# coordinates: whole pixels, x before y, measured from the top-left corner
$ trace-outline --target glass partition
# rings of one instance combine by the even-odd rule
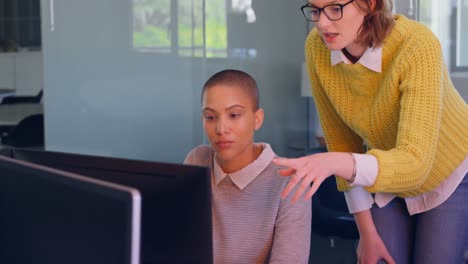
[[[419,20],[432,29],[441,42],[445,58],[447,64],[453,72],[468,72],[468,51],[464,47],[468,46],[468,32],[466,29],[468,26],[468,1],[464,0],[441,1],[425,0],[419,0]]]
[[[261,103],[266,115],[263,127],[256,135],[256,140],[270,143],[279,155],[293,156],[301,152],[296,150],[306,147],[307,121],[307,98],[300,96],[301,65],[304,58],[304,41],[307,33],[306,24],[299,10],[299,3],[279,0],[266,1],[184,0],[42,0],[42,15],[44,62],[46,149],[60,151],[162,161],[181,162],[190,149],[199,144],[206,143],[201,122],[200,94],[203,83],[214,73],[225,68],[233,68],[243,70],[251,74],[258,81],[261,97]]]

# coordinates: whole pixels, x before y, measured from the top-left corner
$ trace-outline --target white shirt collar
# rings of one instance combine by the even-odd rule
[[[382,69],[382,47],[373,48],[369,46],[366,50],[357,63],[359,63],[365,67],[373,71],[381,73]],[[351,61],[345,56],[341,50],[331,50],[331,61],[332,67],[339,63],[343,62],[347,64],[351,64]]]
[[[266,143],[257,143],[262,145],[263,147],[262,153],[260,155],[257,159],[245,167],[235,172],[228,174],[223,171],[216,159],[216,152],[213,159],[213,170],[215,182],[216,186],[226,177],[230,177],[233,183],[241,190],[243,189],[259,175],[264,171],[267,166],[271,163],[275,155],[270,145]]]

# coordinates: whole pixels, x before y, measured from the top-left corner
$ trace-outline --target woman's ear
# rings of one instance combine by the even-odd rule
[[[261,128],[264,118],[264,113],[263,109],[259,108],[260,109],[256,110],[255,115],[255,130],[257,130]]]

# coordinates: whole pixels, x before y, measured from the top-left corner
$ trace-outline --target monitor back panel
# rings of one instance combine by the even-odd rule
[[[139,192],[135,189],[104,182],[19,161],[0,156],[0,230],[0,263],[46,263],[50,264],[107,263],[135,264],[139,263],[139,231],[141,199]]]
[[[141,259],[143,264],[150,263],[212,263],[211,186],[210,172],[208,168],[176,164],[132,160],[45,151],[23,150],[15,149],[10,153],[13,158],[27,161],[79,174],[136,188],[142,193],[142,250]]]

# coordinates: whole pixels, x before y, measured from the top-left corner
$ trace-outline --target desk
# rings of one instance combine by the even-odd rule
[[[11,130],[11,128],[15,126],[17,123],[16,121],[8,120],[9,119],[2,121],[1,119],[0,122],[0,136],[2,137]],[[15,95],[15,91],[13,89],[5,88],[0,88],[0,101],[4,99],[3,98],[8,96]],[[10,113],[6,113],[4,114],[8,114]]]
[[[25,103],[20,103],[18,104],[0,104],[0,137],[4,137],[8,132],[22,120],[27,117],[32,115],[37,114],[43,113],[43,104]]]
[[[15,90],[10,88],[6,88],[0,87],[0,94],[9,93],[14,93],[15,91]]]
[[[0,102],[4,97],[11,96],[12,96],[16,94],[15,90],[14,89],[6,88],[1,88],[0,86]]]
[[[43,113],[43,106],[41,103],[35,104],[37,103],[18,103],[16,104],[0,104],[0,125],[9,125],[13,124],[15,125],[25,118],[31,115]]]
[[[12,127],[16,125],[17,125],[18,122],[8,121],[0,121],[0,129],[7,127]]]
[[[2,144],[14,144],[11,140],[11,134],[13,130],[21,121],[30,116],[38,114],[42,114],[44,112],[42,104],[30,103],[18,103],[16,104],[0,104],[0,136]],[[43,137],[43,131],[36,131],[28,131],[28,135],[30,133],[31,138]]]

